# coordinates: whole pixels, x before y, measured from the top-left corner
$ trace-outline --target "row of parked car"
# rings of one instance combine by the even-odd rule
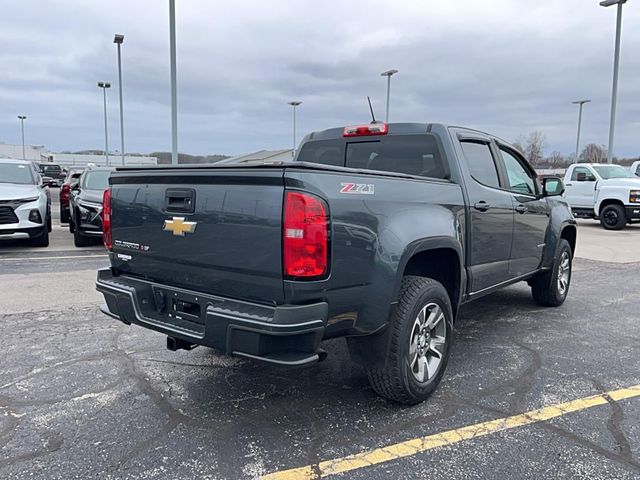
[[[57,164],[37,164],[30,161],[10,159],[0,159],[0,239],[26,239],[33,246],[46,248],[49,244],[49,234],[52,229],[51,198],[50,186],[60,186],[59,196],[60,202],[60,222],[69,226],[69,231],[73,234],[75,246],[82,247],[101,240],[102,232],[102,195],[108,184],[108,177],[113,169],[108,167],[72,167],[65,171]]]

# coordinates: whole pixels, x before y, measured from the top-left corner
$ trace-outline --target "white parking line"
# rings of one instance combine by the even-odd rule
[[[0,258],[0,261],[12,261],[35,260],[48,260],[71,259],[97,258],[108,258],[108,255],[104,254],[99,254],[95,255],[85,255],[67,256],[45,257],[24,257],[4,258]]]

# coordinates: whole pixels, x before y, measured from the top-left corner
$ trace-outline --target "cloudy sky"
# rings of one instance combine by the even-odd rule
[[[547,137],[547,151],[573,152],[578,110],[570,101],[583,98],[593,99],[585,108],[582,141],[607,144],[616,8],[599,8],[597,0],[544,0],[368,1],[247,0],[241,1],[177,0],[178,115],[179,151],[194,154],[238,154],[261,149],[289,148],[291,141],[291,110],[286,101],[300,99],[298,132],[369,121],[365,96],[370,95],[379,118],[384,115],[385,81],[379,73],[392,67],[401,71],[392,80],[391,121],[440,121],[479,128],[509,139],[540,129]],[[95,82],[105,79],[117,87],[117,59],[113,33],[124,33],[123,60],[126,151],[170,150],[170,85],[167,0],[54,1],[23,0],[3,3],[0,36],[0,142],[20,143],[19,114],[26,114],[26,143],[44,145],[54,151],[103,148],[102,95]],[[621,64],[615,153],[626,157],[640,153],[640,1],[632,0],[624,6]],[[109,133],[113,149],[119,145],[118,88],[108,90]]]

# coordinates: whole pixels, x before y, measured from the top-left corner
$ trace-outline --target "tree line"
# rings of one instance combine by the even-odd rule
[[[526,135],[519,135],[512,144],[521,151],[534,167],[545,168],[566,168],[571,164],[576,162],[575,154],[565,155],[558,151],[552,151],[549,155],[545,155],[546,145],[546,136],[540,131],[534,131]],[[584,146],[578,157],[577,161],[584,163],[606,163],[607,157],[607,150],[605,146],[594,143],[590,143]],[[629,166],[639,158],[622,158],[614,157],[612,162],[622,165]]]

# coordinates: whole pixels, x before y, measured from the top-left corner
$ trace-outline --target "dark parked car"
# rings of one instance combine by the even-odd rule
[[[70,214],[69,229],[74,236],[74,243],[77,248],[87,246],[95,239],[100,239],[102,235],[102,199],[104,190],[108,187],[108,179],[113,169],[108,167],[101,167],[93,168],[89,167],[81,175],[78,183],[71,187],[69,205]]]
[[[58,164],[48,163],[38,163],[39,172],[43,177],[47,177],[51,179],[46,186],[55,187],[59,187],[65,179],[66,173]]]
[[[71,188],[77,184],[82,173],[86,167],[71,167],[68,171],[65,179],[60,189],[59,193],[60,215],[60,219],[61,223],[68,223],[70,220],[70,213],[69,204],[71,192]]]
[[[543,306],[560,306],[568,295],[577,225],[562,194],[564,189],[561,179],[548,179],[539,187],[535,171],[515,148],[490,134],[441,124],[400,123],[391,125],[377,123],[310,133],[305,137],[294,162],[265,165],[122,167],[112,174],[103,202],[104,239],[112,267],[98,271],[97,288],[105,295],[104,313],[121,321],[165,333],[169,350],[205,345],[235,355],[276,365],[303,366],[325,358],[321,340],[346,336],[352,358],[363,366],[376,393],[407,405],[422,401],[435,389],[443,375],[451,349],[453,323],[460,306],[516,282],[525,281],[531,286],[534,301]]]

